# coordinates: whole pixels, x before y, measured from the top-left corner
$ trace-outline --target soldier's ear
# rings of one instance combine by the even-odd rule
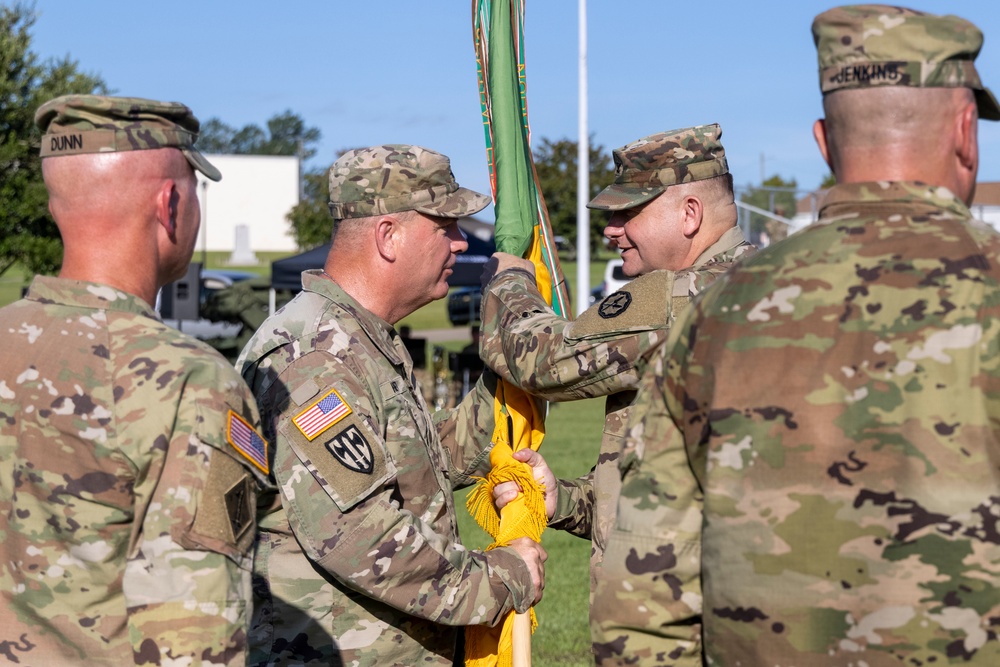
[[[681,202],[682,230],[685,237],[690,238],[696,235],[700,228],[704,217],[704,205],[701,199],[694,195],[688,195],[683,197]]]
[[[394,262],[398,257],[401,249],[402,243],[401,235],[402,229],[397,220],[392,216],[388,215],[384,215],[376,219],[374,233],[375,243],[380,255],[385,261]]]
[[[978,113],[976,102],[971,100],[967,103],[961,106],[954,119],[954,158],[956,162],[956,172],[955,194],[969,206],[974,199],[979,162],[978,135]]]
[[[821,118],[816,120],[813,126],[813,134],[818,147],[824,160],[833,171],[835,169],[831,161],[826,128],[825,119]]]
[[[175,181],[171,179],[165,179],[155,196],[155,215],[157,222],[164,230],[171,241],[176,241],[177,215],[177,210],[180,197]]]
[[[978,170],[978,113],[976,104],[973,100],[964,106],[956,118],[956,153],[961,166],[974,172]]]

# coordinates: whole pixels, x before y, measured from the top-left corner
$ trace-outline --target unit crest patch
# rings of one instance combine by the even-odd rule
[[[370,444],[355,424],[352,424],[332,437],[326,444],[327,449],[337,461],[352,471],[367,474],[371,474],[373,470],[374,455]]]
[[[605,298],[600,305],[598,311],[599,315],[603,318],[608,319],[617,317],[625,312],[632,302],[632,295],[628,292],[620,291],[612,294]]]
[[[336,390],[332,389],[307,408],[294,417],[292,421],[302,434],[310,441],[341,420],[352,413],[352,410]]]

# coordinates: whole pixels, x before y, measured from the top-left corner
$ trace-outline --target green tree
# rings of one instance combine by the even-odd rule
[[[748,187],[740,197],[741,201],[764,210],[770,211],[782,217],[789,218],[795,216],[797,204],[796,195],[793,190],[798,187],[795,179],[787,180],[778,175],[774,175],[763,182],[761,187]],[[751,233],[755,236],[763,232],[767,232],[773,241],[784,237],[785,230],[772,219],[757,213],[750,213],[750,224]]]
[[[577,211],[577,165],[578,143],[567,139],[552,141],[543,138],[533,151],[533,157],[540,187],[548,210],[553,233],[571,239],[576,239]],[[615,179],[611,159],[602,146],[594,144],[591,139],[589,151],[590,155],[590,173],[588,201]],[[590,211],[590,238],[591,250],[595,250],[600,243],[607,216],[603,211]]]
[[[333,220],[329,211],[329,183],[327,170],[310,171],[304,175],[303,196],[299,203],[289,211],[286,217],[291,226],[293,235],[299,248],[306,249],[322,245],[330,240]]]
[[[104,93],[107,88],[101,77],[80,72],[77,62],[66,57],[43,62],[31,48],[31,29],[37,17],[33,5],[18,3],[11,6],[0,6],[0,276],[17,263],[31,273],[51,273],[57,270],[61,262],[62,246],[58,231],[47,210],[47,195],[41,175],[40,134],[33,122],[34,111],[44,102],[63,94]]]
[[[200,150],[207,153],[228,154],[283,155],[299,155],[304,163],[316,154],[321,133],[318,128],[306,126],[305,121],[290,109],[271,117],[266,124],[266,129],[252,123],[238,129],[233,127],[214,117],[202,124],[197,146]]]
[[[299,204],[292,208],[286,216],[299,249],[308,249],[330,242],[333,219],[329,210],[329,189],[328,168],[307,172],[303,178],[303,196]],[[335,151],[335,160],[353,148],[346,148]]]

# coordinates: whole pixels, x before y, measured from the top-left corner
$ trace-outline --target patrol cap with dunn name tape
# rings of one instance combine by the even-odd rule
[[[839,90],[883,86],[938,87],[965,87],[973,90],[981,119],[1000,120],[1000,105],[990,90],[983,85],[974,63],[983,44],[983,33],[968,20],[952,15],[941,16],[896,6],[868,4],[838,7],[815,16],[812,28],[819,64],[821,89],[824,95]]]
[[[447,156],[419,146],[395,144],[387,144],[348,151],[334,162],[329,173],[329,208],[334,219],[359,218],[414,210],[425,214],[449,218],[456,218],[473,214],[483,209],[490,201],[489,197],[459,186],[454,177]]]
[[[167,148],[173,147],[181,151],[192,167],[214,181],[221,181],[221,174],[194,146],[200,127],[199,122],[187,106],[174,102],[164,102],[140,98],[93,95],[66,95],[51,100],[42,105],[35,114],[35,123],[43,133],[41,151],[42,158],[72,155]]]
[[[709,124],[658,133],[645,137],[613,151],[615,167],[615,180],[588,204],[588,208],[616,211],[635,207],[651,200],[670,186],[717,177],[729,173],[725,152],[720,140],[722,132],[719,124]]]

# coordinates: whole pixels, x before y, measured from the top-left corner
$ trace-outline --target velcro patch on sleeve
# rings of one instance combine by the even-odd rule
[[[674,272],[662,270],[650,273],[632,280],[620,290],[610,295],[584,312],[570,325],[566,335],[568,339],[583,339],[667,327]]]
[[[291,421],[307,439],[311,441],[328,429],[352,413],[352,409],[335,389],[332,389],[319,399],[296,415]]]
[[[235,541],[239,542],[255,522],[255,505],[256,495],[251,477],[246,476],[232,485],[223,495],[229,520],[232,536]]]
[[[269,474],[269,465],[267,451],[267,442],[248,422],[231,410],[228,414],[227,440],[240,454],[265,474]]]
[[[171,533],[178,544],[191,549],[204,549],[225,554],[239,564],[252,555],[257,497],[257,485],[251,472],[238,458],[214,449],[208,462],[205,482],[195,510],[193,523],[189,526],[180,521],[171,525]]]
[[[317,481],[342,511],[346,511],[375,493],[395,477],[396,471],[395,465],[387,455],[384,442],[375,434],[362,416],[354,413],[344,419],[338,429],[321,438],[310,440],[297,428],[291,428],[286,421],[281,431],[287,434],[288,441],[292,449]]]

